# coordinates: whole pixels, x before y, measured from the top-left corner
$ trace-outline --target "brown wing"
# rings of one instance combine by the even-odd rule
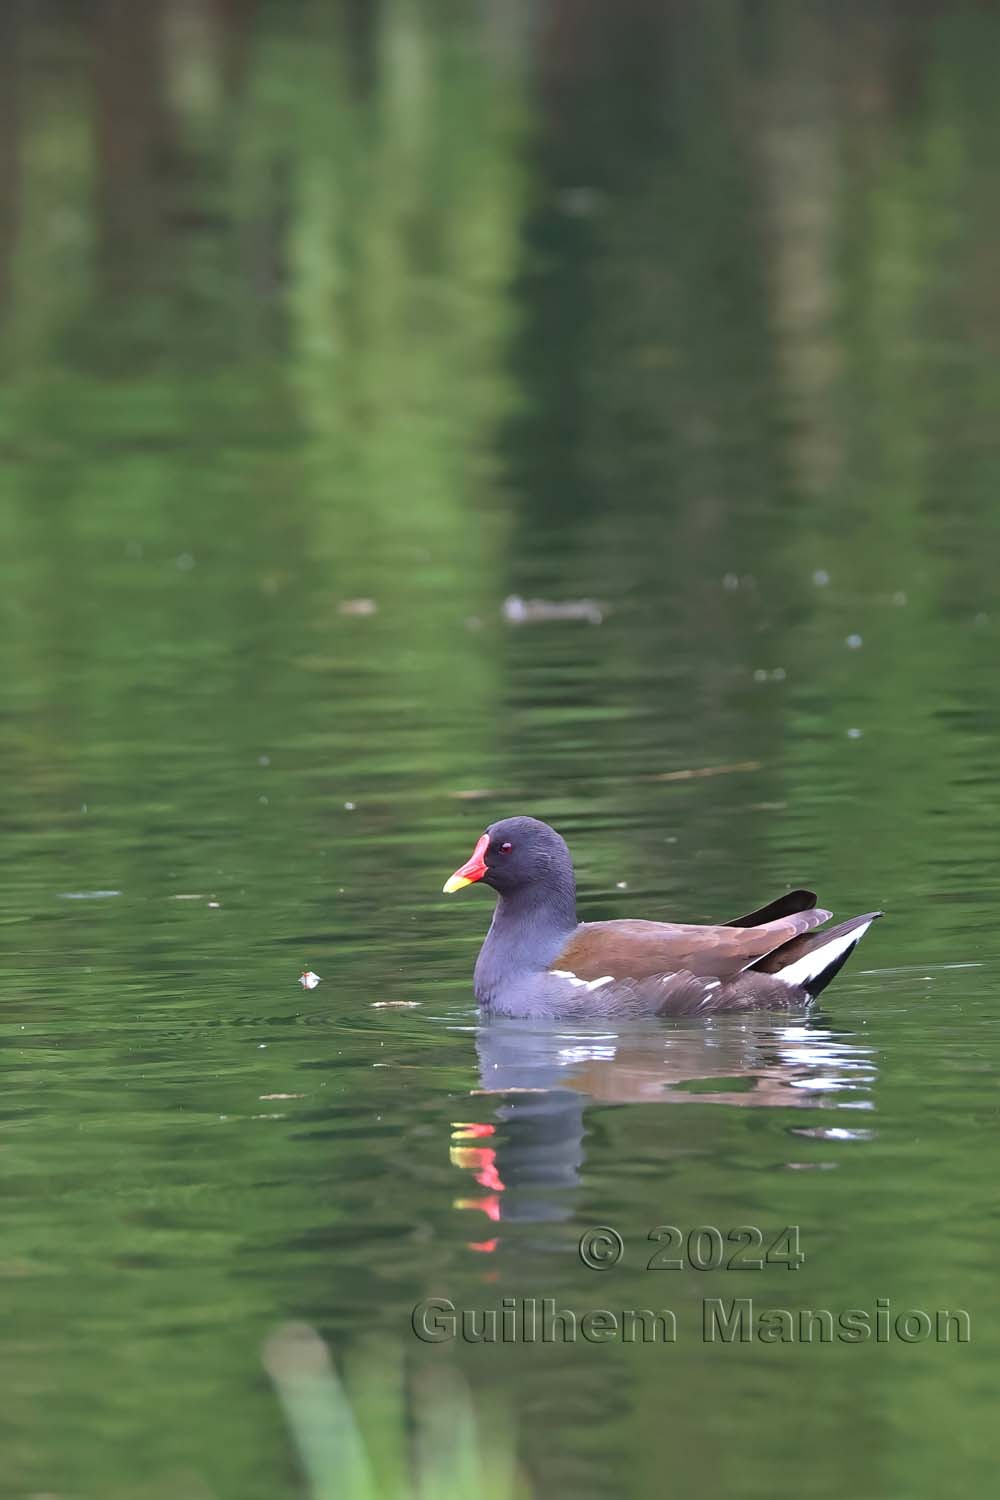
[[[797,913],[754,927],[706,926],[627,920],[582,924],[550,967],[555,971],[565,971],[585,981],[611,976],[616,979],[638,979],[684,971],[694,975],[731,978],[776,948],[828,920],[830,913],[819,908]]]

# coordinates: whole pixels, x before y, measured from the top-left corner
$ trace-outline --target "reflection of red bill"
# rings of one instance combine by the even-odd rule
[[[496,1192],[505,1191],[505,1186],[499,1176],[496,1165],[496,1153],[489,1148],[467,1147],[452,1147],[449,1154],[452,1163],[462,1169],[473,1171],[479,1184]]]
[[[483,1198],[477,1199],[461,1199],[455,1200],[453,1206],[459,1210],[480,1210],[492,1221],[499,1222],[501,1218],[501,1205],[499,1196],[491,1194]]]
[[[488,1139],[496,1134],[493,1124],[474,1122],[452,1122],[452,1141],[449,1152],[450,1161],[458,1168],[472,1172],[478,1185],[487,1190],[486,1196],[479,1198],[464,1198],[455,1200],[453,1207],[462,1210],[474,1210],[482,1212],[492,1221],[499,1222],[501,1218],[501,1195],[506,1188],[499,1174],[495,1150],[487,1146],[458,1144],[463,1141]],[[498,1240],[471,1244],[470,1248],[486,1253],[491,1253]]]
[[[467,1248],[473,1251],[486,1254],[493,1253],[500,1242],[498,1237],[490,1240],[482,1242],[468,1242]]]
[[[475,1174],[477,1183],[483,1187],[499,1193],[505,1191],[505,1186],[500,1177],[495,1162],[495,1153],[488,1153],[490,1160],[484,1163],[482,1169]]]

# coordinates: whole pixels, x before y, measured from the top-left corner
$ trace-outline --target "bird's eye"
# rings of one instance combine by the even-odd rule
[[[499,852],[503,854],[509,854],[512,850],[513,845],[509,842],[504,842],[499,847]]]

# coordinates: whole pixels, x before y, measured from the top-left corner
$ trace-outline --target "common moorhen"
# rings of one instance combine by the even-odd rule
[[[565,840],[550,826],[532,817],[516,816],[491,825],[479,839],[472,855],[444,884],[446,894],[482,880],[499,893],[493,919],[475,967],[474,988],[479,1005],[494,1014],[514,1017],[704,1015],[724,1011],[797,1008],[809,1003],[832,980],[880,912],[870,912],[808,936],[832,914],[816,906],[816,894],[799,888],[728,924],[711,926],[632,920],[578,923],[573,865]]]

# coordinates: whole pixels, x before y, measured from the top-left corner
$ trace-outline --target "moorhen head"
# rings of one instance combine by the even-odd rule
[[[474,988],[479,1005],[493,1014],[524,1017],[589,1016],[708,1015],[720,1011],[797,1008],[809,1004],[833,978],[880,912],[852,918],[820,933],[811,932],[830,918],[810,890],[796,889],[741,918],[717,926],[632,920],[578,923],[573,866],[566,843],[552,827],[533,817],[515,816],[491,825],[479,839],[471,856],[444,884],[446,894],[480,881],[493,887],[498,897],[493,919],[475,967]]]
[[[571,857],[564,839],[549,825],[533,817],[515,816],[494,824],[480,837],[469,860],[449,878],[443,889],[448,894],[480,880],[491,886],[502,896],[510,898],[533,888],[536,900],[546,901],[554,892],[572,900],[575,917],[575,881]]]

